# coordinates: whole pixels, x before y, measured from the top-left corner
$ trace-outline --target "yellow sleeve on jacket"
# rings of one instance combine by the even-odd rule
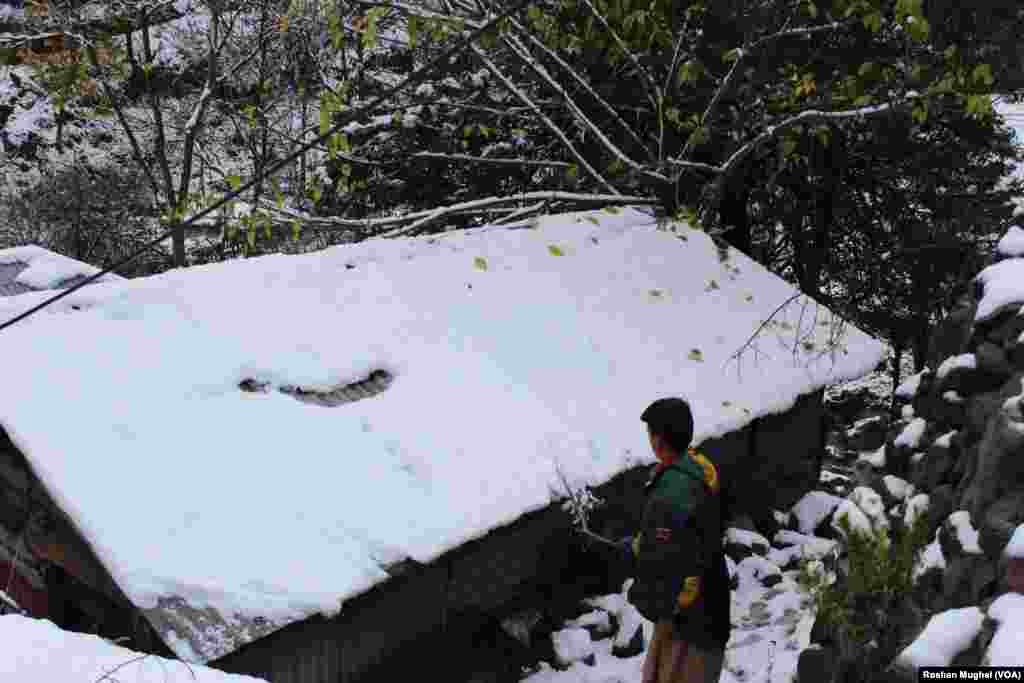
[[[704,478],[707,485],[715,494],[719,493],[720,484],[716,467],[707,457],[691,448],[689,452],[690,457],[700,465],[704,471]]]

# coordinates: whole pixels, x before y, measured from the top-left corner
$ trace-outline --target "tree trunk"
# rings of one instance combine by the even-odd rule
[[[744,164],[725,185],[720,201],[719,214],[722,226],[727,228],[722,237],[733,247],[747,255],[752,254],[752,237],[748,211],[749,189],[747,182],[749,165]]]
[[[893,352],[893,356],[891,360],[890,375],[892,382],[892,388],[890,406],[890,413],[892,418],[895,419],[899,417],[896,410],[896,397],[895,393],[896,389],[901,383],[901,364],[904,350],[903,341],[894,341],[892,344]]]
[[[180,220],[176,213],[172,219],[172,253],[174,266],[178,268],[185,267],[186,263],[185,252],[185,226]]]

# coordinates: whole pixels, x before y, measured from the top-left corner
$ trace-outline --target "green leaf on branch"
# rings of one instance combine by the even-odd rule
[[[740,58],[741,54],[741,48],[735,48],[724,53],[722,58],[724,62],[729,63],[734,62]]]
[[[694,147],[704,144],[707,140],[707,132],[705,127],[698,127],[693,131],[689,137],[687,144]]]
[[[797,140],[793,137],[785,137],[782,141],[783,157],[787,158],[791,157],[795,152],[798,146]]]
[[[487,271],[488,265],[486,259],[479,256],[474,258],[474,266],[479,270],[483,271]]]
[[[703,72],[703,68],[701,64],[695,60],[689,60],[681,65],[679,69],[679,77],[682,82],[691,83],[695,82],[699,79]]]
[[[873,33],[877,33],[880,31],[882,24],[882,15],[878,12],[874,12],[867,15],[863,18],[863,23],[866,29]]]
[[[979,82],[985,86],[991,86],[994,82],[991,65],[984,63],[975,67],[972,74],[973,79],[976,84]]]
[[[226,181],[232,191],[236,191],[240,188],[241,184],[241,176],[237,175],[226,176]]]
[[[564,252],[561,248],[556,245],[548,245],[548,249],[549,253],[553,256],[564,256]]]
[[[411,15],[407,22],[407,32],[408,34],[410,47],[415,48],[417,45],[417,41],[420,28],[420,18],[416,15]]]

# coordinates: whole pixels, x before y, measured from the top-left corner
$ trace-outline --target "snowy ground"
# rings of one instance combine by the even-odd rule
[[[732,593],[732,629],[720,683],[790,683],[794,681],[800,652],[810,646],[810,635],[814,622],[813,606],[797,584],[797,569],[783,570],[793,556],[823,557],[833,551],[834,541],[782,529],[771,542],[771,546],[765,557],[755,554],[736,564],[729,560],[730,575],[739,575],[737,588]],[[635,631],[635,624],[643,625],[645,643],[649,643],[654,625],[643,618],[625,599],[628,581],[622,594],[596,597],[587,601],[594,610],[566,624],[564,629],[552,635],[557,655],[563,661],[560,668],[541,662],[539,670],[525,677],[524,683],[635,683],[640,682],[644,653],[627,659],[612,655],[613,644],[624,645]],[[840,499],[815,492],[798,505],[800,515],[810,520],[825,517]],[[730,529],[730,540],[754,548],[765,541],[761,535]],[[598,628],[594,635],[581,627],[610,622],[621,624],[617,634]],[[768,588],[763,584],[779,581]]]
[[[799,591],[793,571],[783,572],[781,582],[767,589],[753,576],[761,562],[744,561],[737,568],[741,575],[739,588],[733,591],[733,632],[727,648],[721,683],[791,683],[795,675],[799,653],[808,646],[814,621],[813,612]],[[525,683],[634,683],[640,681],[644,653],[623,660],[611,654],[614,640],[611,636],[594,640],[587,631],[573,624],[555,635],[556,649],[564,659],[573,661],[568,669],[561,671],[544,662],[540,670],[524,678]],[[610,595],[592,599],[595,610],[577,621],[604,621],[604,613],[622,620],[624,624],[641,623],[644,630],[645,643],[649,643],[654,625],[641,617],[622,595]],[[592,653],[594,657],[592,666],[582,661]],[[763,562],[774,565],[770,560],[762,558]]]
[[[0,616],[0,681],[32,683],[92,683],[99,680],[114,683],[261,683],[262,679],[225,673],[205,667],[143,654],[116,645],[97,636],[63,631],[47,620],[12,615]]]

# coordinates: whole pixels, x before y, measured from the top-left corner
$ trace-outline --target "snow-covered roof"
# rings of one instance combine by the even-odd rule
[[[0,250],[0,296],[11,296],[33,291],[65,288],[73,286],[82,280],[99,272],[98,268],[35,245],[28,245]],[[111,273],[98,280],[104,282],[119,281],[121,277]]]
[[[880,343],[850,326],[833,355],[820,351],[830,334],[828,312],[794,302],[736,362],[730,359],[770,314],[796,293],[793,287],[733,249],[723,256],[707,234],[681,226],[661,230],[640,210],[548,216],[529,227],[455,231],[434,237],[368,241],[299,256],[276,255],[186,269],[84,289],[0,334],[0,356],[20,359],[5,371],[0,422],[62,508],[72,517],[127,596],[145,612],[181,657],[206,662],[307,615],[337,613],[345,600],[390,577],[385,567],[408,556],[422,563],[551,502],[561,471],[572,485],[600,484],[639,464],[654,462],[638,415],[651,400],[669,394],[689,398],[696,420],[695,443],[741,428],[757,416],[785,411],[802,395],[873,370],[885,351]],[[390,387],[370,397],[331,408],[295,399],[305,392],[337,392],[377,371],[391,375]],[[0,300],[0,321],[34,304],[42,294]]]
[[[152,655],[145,655],[114,644],[98,636],[64,631],[49,621],[14,615],[0,616],[0,676],[5,680],[38,683],[67,683],[73,681],[119,681],[135,683],[262,683],[263,679],[223,672],[203,666],[197,666]]]

